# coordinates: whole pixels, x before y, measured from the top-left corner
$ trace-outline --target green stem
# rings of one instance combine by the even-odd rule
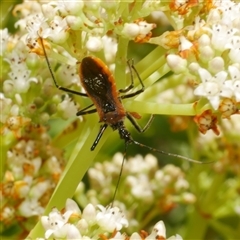
[[[54,207],[61,209],[65,206],[66,199],[72,197],[79,183],[88,169],[91,165],[98,152],[109,135],[111,131],[110,129],[107,129],[97,147],[94,151],[89,151],[99,131],[99,124],[96,124],[93,129],[87,121],[83,127],[87,130],[80,137],[73,151],[68,164],[65,169],[59,182],[46,208],[44,215],[48,215],[48,214],[52,209]],[[30,233],[28,237],[31,239],[35,239],[38,237],[42,237],[44,234],[40,221]]]
[[[146,73],[150,70],[147,69],[154,69],[155,67],[164,65],[166,63],[166,59],[164,55],[166,51],[162,48],[161,47],[157,47],[152,51],[140,61],[136,64],[136,68],[137,67],[140,74],[144,77],[144,74],[142,73],[146,72]],[[150,71],[150,73],[153,73],[155,71]],[[150,75],[148,74],[146,74],[146,76]]]
[[[189,220],[187,227],[187,232],[184,238],[182,239],[190,240],[194,239],[198,240],[205,239],[204,237],[208,226],[208,221],[199,214],[199,212],[195,211],[190,215]]]
[[[207,212],[207,213],[212,214],[215,209],[215,208],[217,205],[215,201],[216,201],[216,193],[218,193],[220,188],[222,187],[222,184],[225,179],[225,174],[215,174],[211,185],[206,194],[204,198],[201,202],[202,209]]]
[[[132,101],[128,101],[124,102],[124,105],[128,111],[136,112],[140,113],[151,114],[170,115],[195,116],[195,111],[194,106],[192,103],[188,104],[171,104],[167,103],[161,104],[153,102],[139,101],[134,101],[136,100]]]
[[[216,194],[219,190],[219,187],[220,189],[225,178],[225,174],[215,174],[212,183],[210,187],[207,191],[205,196],[204,196],[198,201],[199,207],[194,209],[195,211],[190,214],[188,226],[187,224],[187,231],[186,235],[183,239],[199,239],[197,240],[205,239],[206,232],[212,217],[212,213],[214,213],[216,206]],[[203,193],[199,192],[197,192],[198,196]]]
[[[16,3],[17,5],[18,1],[14,0],[16,1],[12,0],[14,1],[1,1],[0,6],[1,16],[0,14],[1,29],[5,29],[3,28],[8,27],[9,29],[9,25],[13,23],[9,23],[13,20],[10,19],[14,19],[12,14],[11,13],[11,12],[13,9]]]
[[[143,203],[142,209],[145,209],[143,210],[138,212],[141,212],[141,216],[138,215],[139,225],[139,229],[146,229],[146,227],[150,225],[151,221],[154,219],[158,219],[160,214],[159,211],[157,211],[155,210],[159,208],[158,203],[156,200],[157,203],[148,207],[148,209],[146,209],[146,205],[144,204]]]
[[[118,46],[118,50],[116,55],[116,59],[115,64],[116,62],[115,75],[115,79],[117,83],[118,88],[120,89],[124,89],[126,86],[126,68],[127,52],[129,40],[124,38],[119,38]]]
[[[158,59],[157,61],[152,59],[157,53],[159,54],[160,50],[158,47],[156,51],[156,49],[154,50],[146,57],[137,64],[136,63],[136,68],[141,78],[144,82],[144,84],[146,88],[151,85],[162,77],[170,71],[169,67],[167,66],[165,57],[164,56],[156,58]]]
[[[6,169],[6,167],[7,153],[12,146],[16,143],[17,139],[14,133],[15,132],[9,131],[8,133],[2,134],[1,133],[0,140],[0,180],[2,181],[4,177]],[[2,126],[2,130],[5,126]]]
[[[141,100],[152,99],[154,96],[154,98],[163,92],[169,89],[172,89],[181,84],[182,84],[182,82],[181,78],[172,76],[172,77],[161,79],[162,80],[158,82],[153,85],[148,87],[142,94],[137,97],[137,100]],[[159,79],[160,75],[160,73],[159,76],[153,75],[151,76],[156,78],[154,79],[151,80],[154,81],[155,81]],[[162,73],[161,75],[167,74],[168,70],[169,69],[165,69]],[[144,84],[146,82],[145,80]]]

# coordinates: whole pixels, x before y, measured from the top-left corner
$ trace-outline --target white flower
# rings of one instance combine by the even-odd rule
[[[174,71],[174,73],[178,74],[186,71],[187,69],[187,60],[180,57],[180,56],[173,54],[169,54],[166,59],[167,60],[167,64],[168,64],[172,71]]]
[[[37,14],[31,15],[27,18],[26,27],[27,32],[28,30],[28,38],[27,36],[28,41],[32,40],[32,39],[36,40],[39,36],[40,32],[39,31],[41,27],[42,31],[44,28],[48,27],[47,22],[46,24],[46,20],[41,12]]]
[[[176,234],[175,236],[172,236],[167,239],[168,240],[183,240],[183,239],[180,235]]]
[[[71,86],[72,84],[76,85],[80,85],[80,79],[79,75],[76,71],[76,59],[72,58],[72,57],[67,55],[68,60],[69,64],[62,64],[59,68],[56,73],[56,78],[59,79],[59,84],[63,83],[65,87]]]
[[[53,172],[53,170],[55,174],[61,174],[62,172],[62,168],[61,164],[56,156],[52,156],[48,158],[45,163],[46,167],[51,171],[49,172]]]
[[[138,233],[134,232],[130,237],[129,240],[142,240],[142,238]]]
[[[189,39],[195,38],[194,37],[194,35],[198,33],[200,31],[201,31],[202,28],[205,28],[207,31],[207,28],[205,26],[205,21],[198,16],[197,16],[194,21],[195,24],[193,25],[187,26],[186,29],[189,30],[188,33],[188,35],[187,35]],[[200,39],[199,40],[200,42]]]
[[[147,238],[144,239],[148,240],[157,239],[161,237],[164,239],[166,238],[166,229],[163,221],[159,221],[159,222],[155,224],[151,233]]]
[[[185,180],[186,179],[180,178],[175,182],[175,186],[173,187],[175,187],[177,191],[184,190],[189,188],[189,183]]]
[[[134,197],[138,199],[141,199],[145,201],[150,202],[152,201],[154,197],[153,194],[148,176],[145,174],[140,174],[136,177],[132,176],[128,176],[126,180],[127,183],[130,184],[131,188],[131,192]]]
[[[89,226],[88,222],[84,219],[83,218],[79,220],[76,226],[78,228],[82,234],[88,233]]]
[[[144,21],[141,21],[137,23],[125,23],[123,28],[122,30],[122,34],[127,37],[131,39],[133,39],[137,37],[143,38],[148,35],[151,31],[152,29],[156,27],[155,24],[150,24]]]
[[[76,202],[69,198],[68,198],[66,202],[65,210],[68,211],[72,212],[72,214],[79,215],[81,214],[81,212]]]
[[[45,233],[45,237],[48,238],[53,234],[55,236],[62,237],[66,237],[66,233],[67,231],[66,227],[62,230],[61,230],[63,227],[68,221],[68,220],[72,213],[72,211],[66,211],[63,215],[55,208],[50,212],[49,216],[45,216],[41,217],[41,222],[46,231]],[[67,227],[68,228],[69,226],[68,224]],[[70,228],[71,230],[71,227]]]
[[[39,199],[41,197],[46,193],[49,188],[50,190],[50,182],[48,180],[44,180],[46,181],[39,182],[31,188],[30,194],[32,198],[33,197],[35,199]]]
[[[183,36],[180,36],[180,37],[179,41],[180,39],[179,51],[182,51],[192,49],[190,48],[194,45],[192,43]]]
[[[128,222],[119,208],[115,207],[111,208],[112,207],[108,207],[106,208],[100,205],[98,205],[98,207],[100,210],[101,211],[97,213],[96,220],[99,226],[105,230],[109,232],[113,232],[115,230],[119,231],[120,230],[124,227],[126,227],[128,226]]]
[[[202,34],[198,40],[199,45],[200,49],[202,47],[209,46],[211,41],[210,37],[206,34]]]
[[[52,2],[46,4],[42,4],[42,11],[44,15],[48,20],[52,20],[56,14],[57,13],[57,9],[52,6],[51,3]]]
[[[214,24],[212,27],[212,36],[211,41],[212,45],[216,50],[220,50],[221,51],[225,50],[226,46],[229,41],[234,35],[237,31],[237,29],[230,29],[229,26],[221,25],[223,24]]]
[[[0,56],[3,56],[3,54],[6,50],[7,49],[8,37],[9,39],[8,29],[6,28],[2,30],[1,28],[0,33]]]
[[[10,79],[4,81],[3,85],[4,89],[4,91],[9,93],[9,88],[10,88],[15,91],[12,92],[21,93],[26,93],[29,89],[30,87],[30,83],[33,82],[38,83],[38,79],[34,77],[30,77],[31,73],[23,59],[24,59],[24,56],[21,56],[17,50],[15,50],[7,57],[9,58],[5,59],[10,65],[11,71],[8,75],[9,75]]]
[[[88,204],[84,209],[82,214],[82,218],[86,220],[88,224],[93,225],[96,221],[96,217],[97,213],[95,208],[92,204]]]
[[[146,240],[159,239],[166,239],[166,231],[165,225],[163,221],[159,221],[159,222],[154,225],[156,226],[154,226],[151,234],[145,238]],[[172,236],[169,238],[167,238],[167,240],[182,240],[182,237],[180,235],[176,234],[176,236]]]
[[[19,207],[19,211],[21,214],[21,216],[28,217],[35,216],[39,216],[43,214],[44,210],[44,209],[37,200],[38,199],[29,199],[27,198],[21,203]]]
[[[240,73],[239,68],[238,68],[235,66],[229,66],[229,68],[228,68],[231,78],[231,80],[229,80],[225,81],[225,86],[232,90],[237,102],[239,102],[240,100]]]
[[[118,46],[116,38],[110,37],[106,35],[102,37],[102,41],[104,50],[105,58],[107,62],[114,62],[115,60]]]
[[[208,99],[215,110],[219,107],[220,102],[220,98],[221,96],[230,98],[232,95],[232,90],[227,87],[224,84],[225,81],[227,76],[227,72],[223,71],[220,72],[214,76],[211,75],[206,69],[200,68],[198,70],[202,83],[201,82],[195,90],[194,89],[194,94],[198,96],[202,96],[207,98]]]
[[[208,70],[215,74],[217,74],[219,72],[224,70],[224,61],[222,57],[217,57],[213,58],[210,60],[208,66],[209,66]]]
[[[7,121],[11,107],[12,107],[12,99],[8,98],[5,97],[3,93],[0,93],[0,121],[1,123],[5,123]]]
[[[197,199],[196,196],[191,193],[188,193],[186,192],[182,194],[182,198],[185,203],[190,204],[188,203],[192,204],[190,203],[195,203]]]
[[[138,24],[139,26],[139,34],[144,35],[146,35],[151,32],[152,29],[155,28],[155,24],[150,24],[144,21],[140,21]]]
[[[209,37],[205,34],[199,39],[199,55],[201,59],[204,63],[207,63],[214,58],[215,52],[211,45],[209,41],[210,41]]]
[[[4,205],[6,206],[2,206],[1,209],[1,221],[3,221],[3,222],[7,220],[8,221],[14,218],[15,216],[15,212],[16,210],[12,207],[8,206]]]
[[[182,172],[180,168],[175,166],[172,164],[168,164],[161,170],[165,173],[164,174],[171,176],[170,177],[175,179],[176,178],[180,178],[178,177],[182,176]]]
[[[127,171],[130,173],[139,174],[143,173],[147,173],[156,168],[157,164],[157,160],[153,155],[149,154],[145,157],[145,160],[142,155],[137,155],[133,158],[130,158],[125,164],[126,171]],[[119,157],[119,162],[121,165],[122,161],[122,157],[123,156]],[[119,166],[120,168],[120,165]]]
[[[64,225],[56,231],[53,232],[53,234],[54,238],[61,239],[62,239],[62,238],[71,240],[74,239],[82,239],[82,237],[79,231],[76,227],[76,226],[72,224],[67,223]],[[46,231],[45,238],[47,234],[47,232]],[[50,234],[50,231],[49,232]]]
[[[94,52],[99,52],[103,47],[102,41],[100,37],[98,37],[92,36],[91,38],[90,36],[86,44],[86,47],[89,51]]]
[[[94,168],[90,168],[88,172],[90,178],[97,182],[100,186],[104,186],[105,183],[106,185],[106,180],[105,176],[103,172],[98,170],[99,169]]]
[[[81,17],[73,16],[66,16],[66,21],[69,27],[73,30],[77,30],[82,29],[80,28],[84,26],[84,24],[83,19]]]
[[[55,16],[53,20],[52,20],[50,24],[50,28],[46,29],[45,32],[46,36],[55,43],[60,44],[64,43],[67,39],[69,35],[68,31],[66,31],[68,27],[65,17],[64,19],[59,16]]]
[[[149,170],[147,171],[150,171],[154,169],[157,169],[158,167],[158,161],[156,157],[155,156],[151,154],[147,154],[145,157],[144,162],[146,162],[146,166],[147,165]]]
[[[134,23],[125,23],[122,31],[122,34],[131,39],[136,37],[139,33],[140,32],[140,28],[139,28],[138,24]]]
[[[67,15],[78,15],[82,10],[84,6],[84,1],[78,0],[79,1],[61,2],[63,1],[54,2],[50,2],[49,5],[56,5],[55,11],[60,11],[62,14]]]
[[[76,112],[78,111],[77,105],[72,100],[69,96],[69,94],[68,96],[67,94],[63,96],[65,97],[64,100],[60,103],[58,104],[57,108],[59,112],[60,112],[63,119],[70,119],[68,118],[76,116]]]
[[[117,232],[114,237],[109,239],[110,240],[124,240],[128,239],[126,235],[126,234],[123,233],[122,235],[120,232]]]
[[[225,25],[228,26],[234,25],[234,22],[236,22],[236,19],[239,19],[239,4],[237,4],[233,1],[227,0],[229,1],[224,0],[226,1],[215,1],[214,5],[218,6],[218,8],[214,10],[219,12],[217,13],[221,16],[221,20],[220,22]]]
[[[226,43],[226,49],[230,49],[228,56],[229,56],[230,60],[234,63],[240,63],[240,36],[233,36],[229,41],[227,45]]]

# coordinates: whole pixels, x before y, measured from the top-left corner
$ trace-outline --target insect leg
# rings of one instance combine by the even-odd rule
[[[133,93],[131,93],[124,95],[121,96],[121,99],[130,98],[139,94],[143,92],[144,92],[145,88],[142,80],[139,74],[133,64],[133,59],[131,64],[131,66],[128,60],[128,63],[130,67],[130,69],[133,69],[140,83],[142,88]],[[131,82],[130,86],[123,90],[124,89],[119,90],[119,92],[124,93],[128,91],[134,87],[133,80],[133,75],[132,70],[130,71],[131,77]]]
[[[140,126],[135,120],[132,116],[133,115],[130,115],[127,111],[127,115],[126,115],[127,117],[138,132],[142,133],[146,131],[150,126],[154,118],[154,114],[153,116],[152,114],[146,125],[142,128]]]
[[[98,134],[91,148],[91,151],[93,151],[97,145],[102,136],[104,132],[108,126],[109,125],[105,123],[105,124],[101,126]]]
[[[121,93],[125,93],[132,89],[134,87],[134,83],[133,78],[134,80],[132,70],[133,63],[133,59],[131,59],[132,63],[131,61],[131,65],[130,62],[130,58],[127,62],[130,72],[131,83],[130,84],[127,88],[123,89],[120,89],[119,92]]]
[[[83,111],[82,110],[76,113],[76,116],[80,116],[89,114],[97,112],[97,110],[95,109],[91,109],[93,110]]]
[[[94,109],[86,111],[88,109],[92,107],[93,106],[95,105],[93,104],[89,105],[88,107],[86,107],[83,109],[77,112],[76,115],[79,116],[89,114],[94,113],[98,110]]]
[[[59,86],[56,81],[55,77],[53,73],[53,71],[50,64],[46,51],[46,50],[43,43],[43,40],[40,36],[40,39],[43,50],[47,64],[52,78],[56,87],[61,90],[67,92],[77,95],[84,96],[84,97],[88,97],[88,95],[87,94],[76,91],[63,87]]]

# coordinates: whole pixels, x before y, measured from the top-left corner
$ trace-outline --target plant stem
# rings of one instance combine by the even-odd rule
[[[153,102],[139,101],[134,101],[136,100],[132,101],[128,101],[124,102],[124,105],[128,111],[138,112],[139,113],[152,114],[171,115],[194,116],[195,114],[195,110],[192,103],[188,104],[171,104],[167,103],[161,104]]]

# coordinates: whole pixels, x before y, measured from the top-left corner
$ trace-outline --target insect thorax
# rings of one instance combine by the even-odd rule
[[[118,130],[119,134],[121,139],[124,139],[126,143],[132,143],[133,141],[133,140],[129,131],[126,129],[123,121],[119,121],[115,124],[110,126],[114,129],[112,130]]]

